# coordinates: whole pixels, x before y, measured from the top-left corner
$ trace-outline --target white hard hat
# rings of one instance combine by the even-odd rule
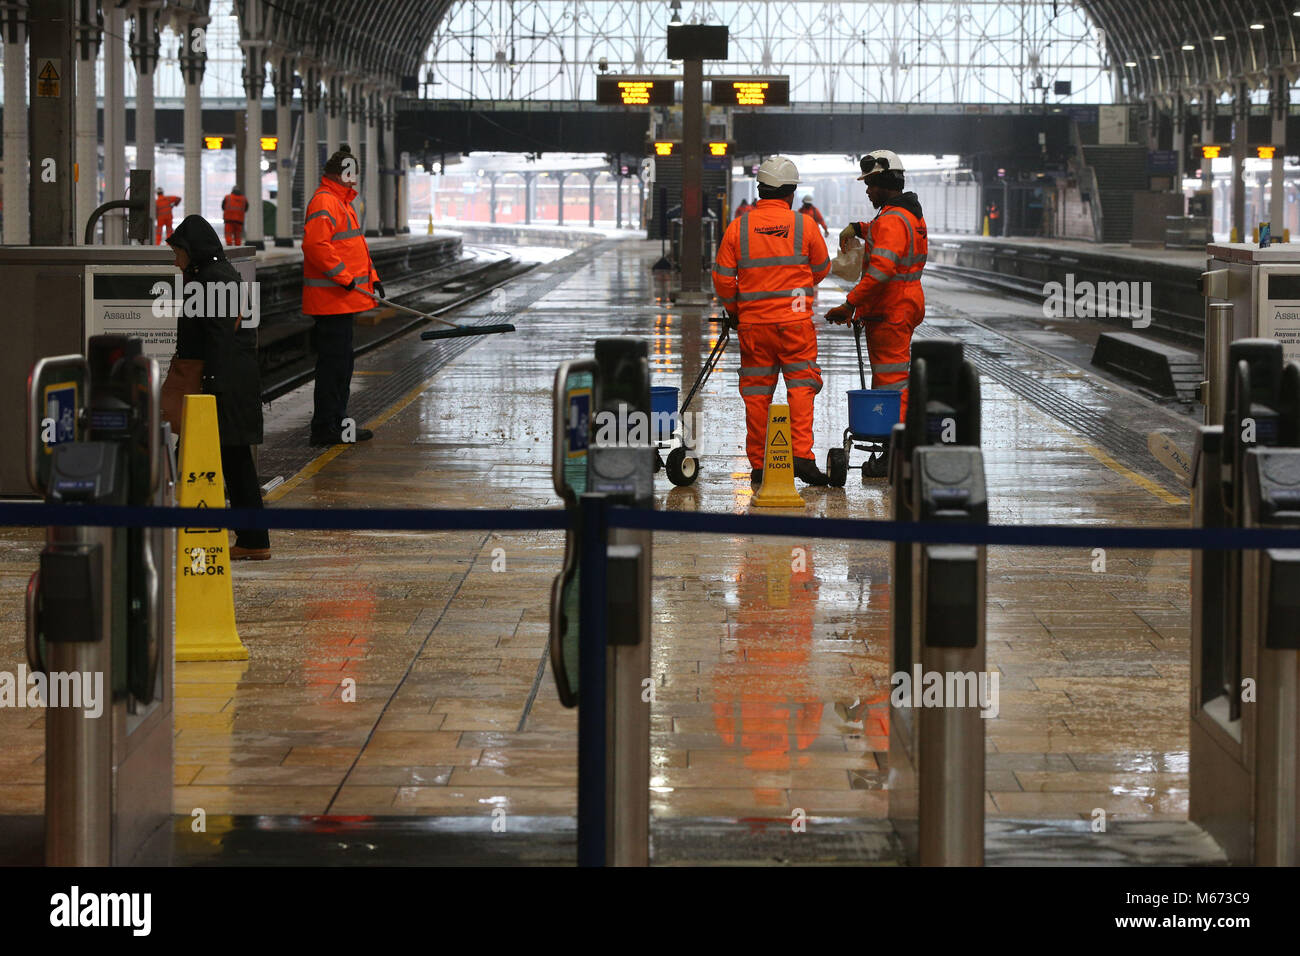
[[[756,178],[758,182],[765,185],[777,187],[795,185],[799,182],[799,175],[796,166],[790,159],[779,155],[768,158],[759,168]]]
[[[871,176],[886,171],[901,174],[905,172],[900,158],[893,150],[879,149],[870,152],[863,156],[859,163],[863,174],[858,177],[859,182]]]

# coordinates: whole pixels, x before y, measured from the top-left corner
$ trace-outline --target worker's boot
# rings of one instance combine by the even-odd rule
[[[795,457],[794,462],[794,470],[795,476],[806,485],[815,486],[829,486],[829,477],[820,470],[814,458],[803,458]]]

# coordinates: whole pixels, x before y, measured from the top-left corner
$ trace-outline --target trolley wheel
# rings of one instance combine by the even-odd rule
[[[698,477],[699,469],[699,459],[687,456],[685,447],[679,446],[670,452],[665,465],[665,469],[670,480],[675,486],[687,486],[693,484]]]
[[[842,448],[832,448],[828,451],[826,468],[830,486],[838,488],[844,487],[847,481],[848,461],[846,451]]]
[[[871,479],[884,478],[888,476],[888,464],[887,457],[883,454],[874,454],[866,459],[862,465],[862,475],[864,480]]]

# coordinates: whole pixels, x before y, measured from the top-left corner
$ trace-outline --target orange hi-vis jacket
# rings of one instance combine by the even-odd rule
[[[182,197],[165,195],[156,195],[155,199],[156,219],[159,224],[170,224],[173,219],[173,207],[180,204]]]
[[[826,229],[826,224],[824,218],[815,205],[811,204],[807,204],[799,207],[798,211],[804,215],[808,216],[814,220],[820,228]]]
[[[249,206],[249,201],[246,196],[229,193],[222,201],[223,221],[243,224],[245,220],[245,213]]]
[[[302,244],[303,260],[303,290],[302,311],[308,315],[330,315],[361,312],[373,308],[376,302],[367,294],[379,280],[351,202],[358,193],[348,185],[324,177],[307,207]],[[356,289],[346,289],[355,277]]]
[[[920,282],[928,251],[927,229],[915,193],[905,193],[886,204],[870,223],[858,223],[857,230],[865,241],[862,276],[859,282],[847,295],[848,302],[856,306],[854,317],[919,324],[924,314],[924,296]]]
[[[807,217],[795,211],[782,199],[761,199],[728,225],[717,253],[713,274],[714,289],[727,312],[738,314],[740,325],[787,323],[812,317],[815,287],[830,271],[830,258],[823,239],[815,227],[806,227]]]

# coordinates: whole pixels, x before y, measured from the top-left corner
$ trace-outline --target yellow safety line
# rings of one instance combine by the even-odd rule
[[[1189,504],[1189,499],[1172,493],[1157,483],[1127,468],[1096,446],[1080,442],[1077,446],[1109,469],[1126,478],[1166,503],[1171,505],[1184,506]],[[1059,426],[1056,420],[1039,412],[1042,416],[1057,433],[1076,441],[1079,434]]]
[[[333,446],[309,463],[293,476],[264,496],[266,502],[278,501],[305,481],[315,476],[328,464],[349,448],[349,444],[344,443]],[[412,403],[418,396],[432,384],[432,380],[426,380],[412,389],[378,416],[365,423],[365,427],[375,429],[386,423]]]

